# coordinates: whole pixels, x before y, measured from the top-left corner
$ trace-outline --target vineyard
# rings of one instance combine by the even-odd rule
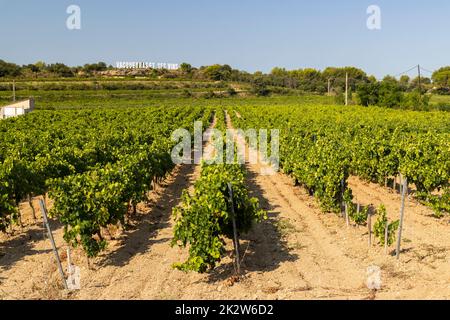
[[[170,139],[170,135],[176,128],[193,126],[194,120],[200,119],[209,120],[210,114],[199,109],[186,109],[174,108],[170,110],[156,108],[147,110],[85,111],[50,113],[44,112],[27,117],[1,122],[0,137],[2,148],[0,157],[2,161],[1,174],[1,220],[0,229],[5,231],[10,224],[18,221],[21,225],[21,217],[17,207],[22,200],[29,199],[34,196],[47,194],[54,201],[52,214],[64,225],[65,231],[64,239],[75,246],[81,244],[89,257],[95,256],[106,246],[100,230],[110,225],[125,224],[125,218],[131,207],[135,210],[137,203],[145,199],[146,193],[151,190],[153,182],[162,180],[173,167],[170,157],[170,151],[174,144]]]
[[[445,41],[450,25],[450,1],[375,2],[355,1],[279,1],[246,2],[204,1],[200,3],[156,1],[118,2],[17,1],[0,0],[2,47],[0,58],[0,308],[4,315],[9,303],[16,313],[18,302],[48,301],[63,305],[62,315],[69,310],[65,305],[87,301],[128,301],[144,305],[145,313],[156,319],[270,318],[288,320],[291,314],[306,315],[305,308],[338,313],[334,300],[349,304],[342,310],[347,315],[406,313],[404,308],[379,308],[379,301],[450,300],[450,41]],[[128,314],[136,308],[94,308],[103,318],[106,311]],[[348,305],[365,300],[363,313]],[[52,315],[57,313],[53,305],[40,304]],[[318,303],[332,303],[332,308],[318,308]]]
[[[233,121],[241,128],[284,128],[281,145],[281,163],[284,172],[292,176],[294,180],[307,188],[319,201],[324,211],[339,212],[341,203],[351,201],[352,197],[351,189],[347,185],[348,176],[354,175],[368,181],[378,183],[386,187],[395,186],[395,178],[401,175],[412,185],[416,197],[433,208],[437,218],[449,213],[450,187],[450,118],[444,114],[434,113],[425,114],[404,112],[400,113],[375,108],[371,110],[355,108],[346,109],[327,107],[321,108],[317,107],[293,109],[286,106],[276,108],[248,107],[236,109],[240,116],[234,115]]]
[[[54,284],[55,290],[50,294],[47,287],[39,287],[43,273],[46,282],[59,283],[47,240],[42,237],[40,211],[36,205],[36,199],[44,199],[52,219],[56,241],[61,252],[72,247],[74,262],[82,267],[82,289],[69,296],[73,298],[251,298],[366,298],[372,294],[364,285],[366,267],[372,264],[380,264],[385,275],[385,289],[377,293],[382,297],[395,298],[396,290],[404,297],[433,297],[450,294],[445,286],[450,246],[448,219],[450,211],[450,120],[449,113],[390,110],[373,107],[345,107],[302,101],[267,99],[184,100],[176,107],[178,98],[147,107],[79,108],[37,111],[26,116],[0,122],[0,297],[62,298],[60,284]],[[204,130],[213,125],[224,133],[227,128],[280,130],[280,172],[270,176],[260,175],[261,169],[270,164],[210,164],[205,157],[201,165],[174,165],[171,159],[171,151],[177,142],[171,139],[171,133],[181,127],[193,133],[195,121],[202,121]],[[400,196],[396,190],[406,178],[407,190],[404,249],[399,266],[391,253],[397,236]],[[375,235],[374,246],[367,246],[367,227]],[[441,289],[440,293],[428,291],[431,282]],[[344,209],[351,221],[345,228]],[[373,227],[367,225],[369,216],[374,216]],[[23,293],[11,288],[23,286]],[[21,265],[18,255],[27,262]],[[404,280],[413,273],[413,280]]]

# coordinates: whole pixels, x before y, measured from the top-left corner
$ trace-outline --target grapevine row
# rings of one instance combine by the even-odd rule
[[[258,199],[250,197],[245,183],[246,171],[244,165],[235,163],[231,164],[207,164],[203,162],[201,170],[201,177],[195,182],[194,191],[190,194],[187,189],[183,191],[182,204],[172,211],[176,221],[172,246],[189,247],[189,258],[184,263],[177,263],[173,266],[184,271],[191,271],[204,272],[215,267],[225,253],[225,238],[234,239],[233,218],[238,236],[247,233],[255,222],[259,222],[266,217],[266,213],[260,209]],[[220,109],[216,114],[217,123],[216,127],[224,133],[226,129],[224,111]]]
[[[334,106],[294,107],[290,106],[262,107],[235,107],[239,117],[232,111],[233,121],[242,128],[272,128],[281,130],[280,145],[281,167],[285,173],[289,174],[298,182],[302,184],[316,197],[325,211],[339,211],[342,201],[351,202],[352,194],[346,183],[349,175],[356,175],[366,180],[388,185],[392,184],[392,179],[400,174],[407,178],[410,185],[415,187],[417,197],[432,205],[437,216],[449,211],[450,203],[450,192],[449,188],[450,174],[450,119],[446,113],[426,113],[356,107],[345,108]]]
[[[64,239],[74,245],[81,244],[89,256],[96,256],[106,245],[101,233],[102,228],[123,221],[130,204],[134,205],[145,198],[145,193],[150,190],[152,181],[163,178],[173,167],[170,157],[170,151],[174,143],[170,138],[172,131],[180,127],[191,128],[195,120],[203,119],[206,123],[210,116],[209,109],[191,108],[157,108],[74,111],[38,112],[19,118],[0,122],[0,139],[3,143],[0,152],[0,229],[4,230],[17,216],[19,202],[31,195],[40,195],[48,193],[53,200],[54,204],[51,214],[57,217],[64,226]]]

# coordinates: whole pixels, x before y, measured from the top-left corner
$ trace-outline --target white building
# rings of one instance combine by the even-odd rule
[[[13,103],[9,105],[5,106],[0,109],[0,119],[4,119],[17,116],[26,114],[34,110],[34,99],[31,98],[29,99]]]

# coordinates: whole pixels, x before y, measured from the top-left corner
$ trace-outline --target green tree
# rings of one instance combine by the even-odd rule
[[[445,67],[441,68],[433,73],[432,78],[433,82],[438,86],[446,88],[450,88],[450,66]]]
[[[379,101],[380,87],[380,83],[376,82],[371,82],[369,83],[362,83],[357,86],[357,90],[356,91],[358,98],[358,103],[361,105],[366,106],[373,105],[377,105]]]
[[[83,67],[83,71],[84,71],[87,73],[91,73],[95,72],[104,71],[108,68],[106,63],[102,62],[98,62],[98,63],[89,64],[85,64]]]
[[[9,63],[2,60],[0,60],[0,77],[10,76],[11,77],[15,77],[20,75],[21,73],[21,67],[13,63]]]
[[[47,67],[46,63],[42,61],[39,61],[34,64],[39,70],[39,72],[41,72],[45,71]]]
[[[72,77],[74,76],[73,72],[70,67],[69,67],[62,63],[54,63],[56,64],[52,64],[48,65],[47,70],[52,73],[53,73],[58,76],[63,77]]]
[[[274,76],[280,77],[284,77],[289,76],[289,72],[284,68],[276,67],[272,69],[270,74]]]
[[[214,64],[216,65],[209,66],[204,68],[203,73],[211,80],[217,81],[226,80],[224,81],[229,80],[232,72],[232,68],[228,65],[224,65]]]
[[[368,76],[363,70],[353,67],[335,68],[337,67],[327,67],[322,73],[322,77],[325,84],[331,78],[333,85],[333,89],[340,88],[343,92],[345,89],[346,74],[348,73],[349,81],[349,86],[352,91],[355,91],[358,84],[368,82]]]
[[[180,66],[180,68],[183,74],[189,74],[191,73],[193,68],[192,67],[190,64],[186,63],[182,63]]]
[[[407,75],[402,75],[399,80],[399,84],[402,90],[402,91],[406,91],[409,89],[410,83],[411,78]]]
[[[324,80],[321,72],[315,69],[311,68],[305,68],[307,69],[296,70],[293,74],[297,78],[299,83],[298,86],[301,90],[308,92],[318,92],[323,93],[327,91],[327,80]]]
[[[390,76],[386,76],[383,80],[380,85],[379,92],[379,100],[378,104],[381,106],[390,108],[399,107],[401,104],[403,96],[400,86],[398,82],[394,77]]]
[[[266,96],[270,95],[270,91],[267,87],[267,85],[263,77],[258,77],[254,79],[252,83],[252,87],[251,92],[256,95],[259,96]]]

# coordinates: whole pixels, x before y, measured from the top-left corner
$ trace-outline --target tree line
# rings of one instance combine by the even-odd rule
[[[220,81],[246,83],[251,85],[252,91],[255,95],[264,96],[273,92],[280,93],[296,90],[307,93],[328,94],[336,97],[336,103],[343,103],[347,74],[349,80],[348,85],[350,101],[363,105],[377,105],[388,107],[427,108],[429,99],[427,93],[444,94],[450,94],[450,66],[440,68],[433,73],[431,77],[420,77],[411,78],[405,74],[398,78],[389,75],[379,80],[356,67],[330,67],[320,70],[309,68],[292,70],[276,67],[272,69],[270,73],[257,72],[251,73],[233,68],[227,64],[223,65],[216,64],[208,66],[194,67],[187,63],[181,63],[179,70],[151,69],[117,69],[103,62],[99,62],[80,66],[71,67],[61,63],[48,64],[41,62],[21,66],[0,60],[0,77],[17,78],[39,78],[60,77],[64,78],[105,77],[113,75],[134,76],[144,76],[157,79],[162,78],[207,81]]]
[[[12,63],[0,60],[0,77],[8,77],[12,78],[19,77],[25,78],[50,77],[60,77],[67,78],[79,76],[90,76],[95,75],[96,72],[104,71],[112,67],[103,62],[101,62],[90,64],[86,64],[83,66],[78,66],[72,67],[68,66],[63,63],[54,63],[50,64],[40,61],[33,64],[22,65],[22,66]]]
[[[149,69],[139,70],[143,75],[152,76],[160,76],[165,74],[167,78],[182,78],[217,81],[256,82],[263,82],[265,85],[298,89],[307,92],[326,93],[330,91],[338,94],[345,89],[345,74],[349,74],[349,86],[354,92],[359,84],[377,82],[375,78],[366,74],[363,70],[353,67],[329,67],[323,70],[308,68],[292,70],[276,67],[266,74],[259,71],[252,73],[235,69],[228,65],[221,65],[217,64],[209,66],[194,67],[187,63],[181,63],[179,70]],[[63,63],[47,63],[40,61],[33,64],[20,65],[0,60],[0,77],[52,77],[86,77],[100,75],[106,71],[116,69],[112,65],[108,65],[104,62],[98,62],[81,66],[68,66]],[[422,77],[420,83],[424,91],[434,90],[441,94],[450,94],[450,65],[436,70],[430,78]],[[410,78],[406,74],[397,79],[391,76],[387,76],[382,80],[390,83],[396,82],[400,90],[404,92],[417,90],[419,85],[419,78]]]

